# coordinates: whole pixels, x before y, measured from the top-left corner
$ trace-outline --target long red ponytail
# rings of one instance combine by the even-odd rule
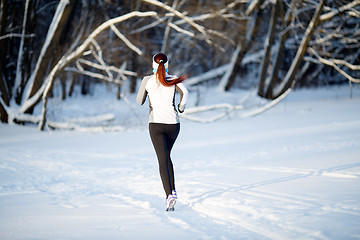
[[[169,79],[166,78],[165,69],[165,64],[167,61],[167,57],[165,54],[161,53],[158,53],[154,56],[153,61],[155,61],[158,65],[158,67],[156,72],[156,76],[160,83],[164,86],[172,86],[179,83],[183,81],[188,77],[184,76],[181,76],[174,79]]]

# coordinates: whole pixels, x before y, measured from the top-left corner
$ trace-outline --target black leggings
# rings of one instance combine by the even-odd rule
[[[172,148],[179,133],[180,129],[180,124],[168,124],[154,123],[150,123],[149,128],[150,136],[158,159],[159,165],[160,176],[162,181],[163,187],[167,196],[172,193],[172,190],[175,190],[175,185],[173,165],[170,156]]]

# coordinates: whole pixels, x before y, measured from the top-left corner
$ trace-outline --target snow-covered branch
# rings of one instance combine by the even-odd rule
[[[234,62],[231,62],[231,63],[220,66],[202,74],[192,77],[188,78],[184,83],[188,86],[191,86],[213,79],[222,75],[225,73],[224,77],[225,76],[227,71],[231,68],[231,64]],[[265,51],[261,50],[255,53],[246,55],[243,59],[243,64],[246,64],[254,62],[258,62],[260,58],[263,54],[264,52]],[[220,87],[222,83],[220,81],[219,85]],[[218,89],[222,89],[221,87]]]
[[[112,114],[104,114],[101,115],[83,118],[68,119],[64,119],[60,122],[61,121],[48,121],[47,124],[49,128],[56,129],[68,130],[85,131],[102,132],[107,129],[112,130],[122,130],[124,127],[106,127],[98,126],[108,122],[113,121],[116,117]],[[34,115],[23,113],[9,111],[9,117],[12,121],[14,120],[25,123],[39,124],[41,120],[41,115]]]
[[[341,64],[346,66],[353,70],[358,70],[360,67],[360,66],[356,66],[349,63],[347,63],[342,60],[330,59],[328,60],[321,57],[313,48],[309,48],[309,52],[316,56],[319,62],[332,67],[336,70],[341,74],[346,77],[349,81],[356,83],[360,83],[360,79],[355,78],[351,76],[344,71],[339,67],[338,68],[337,64]],[[310,58],[305,58],[308,60],[314,61],[314,60]]]
[[[206,81],[222,75],[229,67],[229,64],[225,64],[225,65],[219,67],[211,70],[200,75],[193,77],[187,79],[184,83],[188,86],[190,86],[198,84],[204,81]]]
[[[286,97],[293,90],[289,87],[284,93],[274,100],[268,101],[264,104],[260,106],[256,106],[255,108],[251,107],[245,107],[243,103],[249,98],[251,92],[246,95],[246,96],[242,98],[238,105],[232,105],[227,103],[217,104],[206,106],[195,107],[187,109],[184,113],[180,114],[180,116],[191,121],[203,123],[209,123],[214,122],[230,115],[231,112],[236,111],[240,111],[242,112],[238,115],[242,118],[246,118],[253,117],[262,113],[274,107]],[[197,117],[193,115],[200,113],[214,111],[220,109],[226,109],[221,113],[216,115],[208,118],[202,117]]]
[[[321,15],[320,17],[320,21],[327,21],[331,19],[333,17],[337,15],[342,13],[343,12],[353,9],[355,6],[360,5],[360,0],[355,0],[351,2],[345,5],[344,5],[337,9],[334,9],[325,14]]]
[[[226,103],[222,103],[224,104],[217,104],[206,106],[196,107],[187,109],[184,113],[180,114],[180,116],[186,119],[197,122],[204,123],[209,123],[214,122],[223,118],[229,115],[229,113],[235,110],[243,109],[243,105],[233,105]],[[212,111],[219,109],[225,109],[225,111],[215,116],[210,118],[198,117],[191,116],[190,114]]]
[[[204,27],[196,23],[190,18],[186,16],[182,13],[171,7],[163,3],[156,0],[142,0],[142,1],[162,8],[174,14],[178,17],[182,19],[193,27],[198,31],[203,34],[207,43],[211,43],[210,39]]]
[[[250,111],[246,112],[242,115],[240,116],[243,118],[253,117],[258,115],[272,108],[276,105],[288,95],[292,90],[292,88],[289,88],[281,95],[277,98],[263,105],[263,106]]]

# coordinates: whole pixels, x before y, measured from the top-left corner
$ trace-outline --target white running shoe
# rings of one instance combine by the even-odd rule
[[[170,194],[167,199],[166,207],[166,211],[174,211],[174,206],[176,202],[176,198],[171,194]]]

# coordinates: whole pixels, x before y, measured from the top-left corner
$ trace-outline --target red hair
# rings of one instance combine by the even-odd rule
[[[174,79],[166,78],[165,69],[165,64],[168,60],[166,55],[162,53],[158,53],[153,57],[153,61],[155,61],[158,65],[157,71],[156,72],[156,76],[159,81],[162,85],[167,87],[172,86],[176,84],[180,83],[186,79],[188,77],[184,76],[181,76]]]

